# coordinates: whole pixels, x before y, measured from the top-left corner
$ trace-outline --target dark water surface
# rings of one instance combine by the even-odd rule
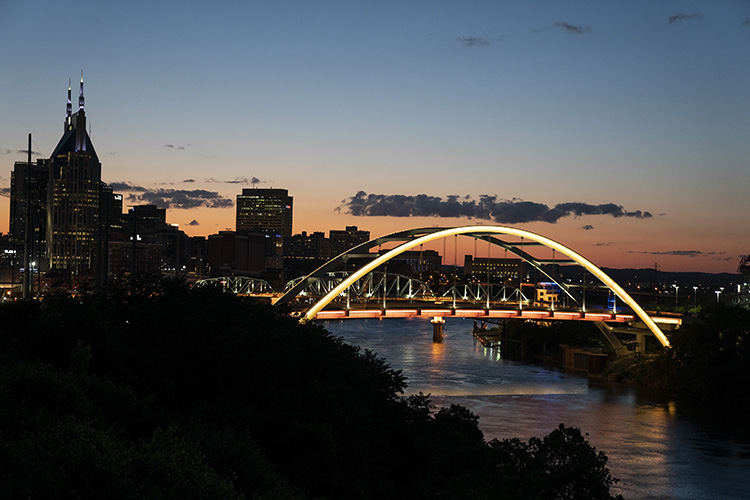
[[[707,425],[681,412],[674,402],[648,398],[629,386],[590,382],[587,378],[565,374],[560,371],[503,360],[495,350],[483,348],[471,335],[472,320],[449,318],[444,327],[445,341],[439,345],[432,342],[432,326],[426,318],[327,321],[323,323],[328,330],[352,344],[373,350],[388,361],[392,368],[402,370],[408,381],[407,394],[422,392],[431,394],[435,405],[446,406],[455,403],[468,407],[480,417],[480,426],[487,440],[494,438],[545,436],[561,423],[580,428],[594,447],[608,454],[611,473],[621,481],[612,489],[629,499],[750,499],[750,441],[738,438],[738,432],[730,426]]]

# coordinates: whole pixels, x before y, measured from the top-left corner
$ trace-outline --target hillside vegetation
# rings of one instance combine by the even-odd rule
[[[434,409],[426,395],[404,398],[405,378],[372,353],[347,345],[316,324],[300,324],[285,311],[206,288],[191,289],[177,280],[130,282],[113,287],[108,293],[74,298],[54,295],[42,301],[0,304],[0,498],[81,498],[434,499],[438,498],[497,499],[611,498],[608,490],[613,481],[606,466],[606,456],[591,447],[576,428],[562,426],[543,438],[484,441],[476,416],[462,406]]]

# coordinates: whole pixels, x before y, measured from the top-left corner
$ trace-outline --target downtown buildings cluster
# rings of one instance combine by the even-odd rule
[[[31,136],[27,161],[16,162],[11,173],[9,234],[2,238],[3,261],[0,267],[0,281],[4,297],[36,295],[59,289],[71,291],[104,289],[111,280],[138,275],[181,275],[193,279],[223,276],[248,276],[265,280],[279,292],[288,281],[307,274],[330,259],[370,239],[370,233],[354,226],[322,232],[292,234],[293,198],[286,189],[245,188],[236,198],[236,229],[207,236],[190,237],[176,226],[167,223],[166,209],[153,205],[135,205],[124,211],[124,198],[102,180],[102,165],[87,131],[83,79],[81,75],[77,110],[73,110],[72,89],[69,83],[63,134],[50,156],[31,161]],[[478,278],[503,282],[529,281],[529,267],[519,258],[482,258],[466,255],[460,268],[454,264],[453,272],[469,280]],[[442,257],[436,250],[423,250],[405,253],[389,264],[391,272],[435,278],[444,271]]]
[[[328,237],[319,232],[292,235],[293,198],[283,189],[244,189],[237,197],[235,230],[202,237],[190,237],[176,226],[167,223],[166,210],[155,205],[137,205],[123,211],[123,197],[102,180],[102,165],[87,131],[83,79],[81,75],[77,109],[73,108],[72,89],[69,83],[63,133],[51,155],[31,162],[31,134],[29,138],[28,160],[16,162],[11,173],[9,224],[9,233],[2,238],[2,260],[0,279],[5,297],[45,293],[52,290],[103,289],[111,280],[134,275],[177,274],[193,277],[244,275],[265,279],[276,288],[283,287],[285,280],[307,273],[330,258],[370,239],[370,234],[354,226],[330,231]]]

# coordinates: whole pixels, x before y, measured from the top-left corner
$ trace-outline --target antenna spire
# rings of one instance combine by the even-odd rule
[[[66,111],[66,117],[70,117],[72,110],[71,89],[71,80],[69,77],[69,83],[67,100]]]
[[[83,110],[84,108],[84,87],[83,74],[83,70],[81,70],[80,90],[79,101],[79,110]]]
[[[72,110],[71,87],[71,80],[69,77],[69,82],[67,99],[66,110],[65,126],[64,130],[66,131],[69,129],[71,118]]]

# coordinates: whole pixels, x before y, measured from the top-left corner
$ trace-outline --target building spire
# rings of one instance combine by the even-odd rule
[[[83,110],[84,108],[84,87],[83,74],[83,70],[81,70],[80,90],[79,101],[79,110]]]
[[[71,89],[71,80],[69,77],[69,83],[67,100],[66,111],[66,117],[70,117],[72,112],[72,108]]]
[[[72,112],[71,86],[71,80],[69,77],[69,83],[66,108],[65,129],[63,130],[68,131],[70,124],[70,119]]]

